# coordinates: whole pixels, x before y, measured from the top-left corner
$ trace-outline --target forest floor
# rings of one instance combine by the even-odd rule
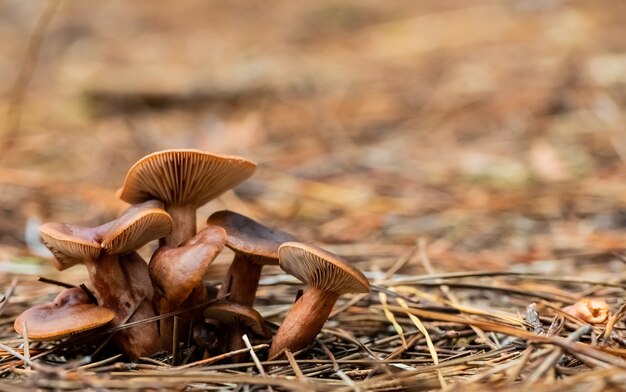
[[[272,387],[279,390],[490,390],[620,390],[626,377],[626,326],[624,322],[626,199],[626,1],[440,1],[436,2],[353,0],[312,2],[272,1],[180,1],[161,8],[148,1],[80,2],[49,0],[0,2],[0,87],[0,188],[0,345],[0,391],[19,388],[82,389],[227,389]],[[93,226],[112,219],[126,207],[114,196],[131,164],[147,153],[179,146],[244,156],[260,164],[253,178],[199,210],[199,225],[215,210],[229,208],[333,251],[366,272],[374,290],[368,295],[342,297],[315,344],[292,361],[265,361],[266,349],[259,350],[264,376],[254,363],[232,364],[228,360],[179,368],[161,356],[129,363],[111,349],[87,360],[91,347],[32,343],[29,355],[48,354],[31,366],[24,366],[22,341],[12,328],[15,317],[27,307],[51,300],[60,288],[37,281],[42,276],[76,285],[87,280],[83,267],[57,272],[38,240],[37,226],[49,220]],[[270,322],[279,324],[300,285],[277,269],[268,268],[258,293],[257,308]],[[606,300],[610,313],[608,320],[591,326],[561,310],[585,297]],[[222,277],[233,254],[225,251],[209,272],[214,281]]]

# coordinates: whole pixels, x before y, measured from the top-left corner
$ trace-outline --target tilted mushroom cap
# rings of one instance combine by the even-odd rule
[[[18,333],[23,334],[23,323],[26,322],[29,340],[53,340],[99,327],[105,325],[115,317],[115,312],[88,302],[90,300],[81,288],[71,288],[60,293],[52,303],[35,306],[22,313],[14,322],[14,328]]]
[[[250,177],[256,169],[256,163],[240,157],[214,154],[202,151],[190,149],[175,149],[156,152],[148,155],[141,159],[132,166],[127,175],[123,186],[118,192],[119,198],[130,203],[137,203],[152,199],[159,199],[169,205],[192,205],[198,207],[215,198]]]
[[[101,244],[102,248],[106,249],[109,254],[125,254],[136,250],[148,242],[152,240],[161,238],[167,235],[172,231],[173,223],[171,216],[163,209],[163,202],[156,200],[150,200],[143,203],[134,205],[128,208],[121,217],[116,220],[103,237]]]
[[[269,338],[271,336],[271,332],[265,324],[263,317],[255,310],[251,307],[239,304],[234,302],[224,300],[213,303],[204,310],[204,316],[208,319],[217,320],[228,325],[237,324],[241,324],[248,328],[258,335]]]
[[[189,295],[196,286],[201,283],[207,269],[224,247],[226,239],[226,232],[221,227],[209,226],[199,232],[193,237],[176,248],[170,247],[160,247],[153,255],[149,265],[149,274],[154,286],[175,306],[181,304]]]
[[[295,237],[288,233],[281,231],[269,228],[249,218],[235,212],[223,210],[214,213],[208,218],[207,223],[225,228],[228,236],[226,245],[237,253],[258,256],[258,260],[254,261],[260,264],[278,264],[278,249],[280,245],[286,242],[295,241]]]
[[[280,266],[285,271],[311,286],[326,291],[331,291],[339,294],[350,293],[366,293],[370,291],[370,285],[363,273],[340,257],[328,251],[311,245],[295,242],[289,242],[280,246],[279,251]]]
[[[56,259],[55,266],[58,270],[63,270],[86,260],[95,260],[100,256],[101,248],[96,229],[88,228],[60,223],[46,223],[40,226],[39,230],[41,238],[45,246],[52,252]]]

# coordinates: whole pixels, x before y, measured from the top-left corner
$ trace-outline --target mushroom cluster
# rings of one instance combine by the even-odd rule
[[[206,227],[197,232],[196,209],[250,177],[256,169],[255,163],[240,157],[221,155],[190,149],[158,151],[133,164],[117,196],[132,205],[117,219],[95,227],[85,227],[61,223],[45,223],[40,228],[41,240],[54,256],[54,265],[59,271],[84,263],[90,278],[87,284],[62,291],[52,303],[35,306],[22,313],[15,321],[14,327],[19,334],[27,334],[31,340],[55,340],[104,326],[111,328],[115,345],[132,360],[160,352],[173,353],[183,346],[194,343],[206,355],[215,355],[245,348],[243,334],[257,341],[271,342],[268,358],[279,358],[286,349],[297,351],[307,347],[321,330],[340,294],[369,292],[369,282],[361,272],[336,255],[315,246],[298,242],[291,234],[267,227],[247,217],[232,211],[217,211],[208,218]],[[298,298],[274,335],[271,328],[253,307],[263,265],[277,265],[306,284],[305,292]],[[226,246],[236,254],[219,288],[208,285],[203,279],[212,262]],[[136,251],[151,240],[159,240],[159,246],[147,263]],[[248,355],[238,354],[233,361],[244,361]]]

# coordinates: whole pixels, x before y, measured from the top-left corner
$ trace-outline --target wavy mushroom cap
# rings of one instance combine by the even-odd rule
[[[55,266],[58,270],[63,270],[77,264],[82,263],[86,260],[95,260],[100,256],[101,250],[101,246],[99,240],[99,228],[90,228],[60,223],[44,223],[39,229],[41,239],[45,246],[52,252],[56,259]]]
[[[213,213],[207,220],[207,224],[219,226],[225,229],[228,236],[226,245],[236,253],[253,256],[257,256],[256,263],[263,264],[278,264],[278,248],[285,242],[296,241],[295,237],[288,233],[265,226],[243,215],[230,211],[223,210]]]
[[[129,171],[122,187],[118,192],[119,198],[130,203],[137,203],[152,199],[158,199],[169,205],[190,205],[198,207],[215,198],[250,177],[256,169],[256,163],[237,156],[220,155],[192,149],[175,149],[157,152],[147,155],[134,164]]]
[[[369,282],[362,272],[337,255],[315,246],[296,242],[288,242],[279,247],[279,255],[280,265],[282,269],[310,286],[321,290],[334,292],[338,294],[353,293],[367,293],[371,290]]]
[[[171,217],[163,208],[163,202],[156,200],[151,200],[131,206],[112,225],[103,237],[101,245],[109,254],[125,254],[134,251],[138,249],[150,241],[164,237],[172,231],[173,225],[173,221]]]
[[[271,332],[265,324],[263,317],[254,309],[252,307],[243,305],[229,301],[223,300],[211,304],[205,309],[204,314],[205,318],[219,321],[224,324],[229,325],[242,325],[250,329],[256,334],[267,338],[271,337]]]
[[[22,313],[14,322],[14,328],[19,334],[23,334],[23,323],[26,322],[28,330],[28,337],[32,340],[55,340],[102,326],[114,319],[115,313],[108,309],[89,303],[89,299],[81,288],[71,288],[60,293],[52,303],[35,306]]]

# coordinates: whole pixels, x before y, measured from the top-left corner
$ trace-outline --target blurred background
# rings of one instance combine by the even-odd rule
[[[150,1],[3,0],[0,9],[0,271],[27,272],[45,256],[37,244],[37,225],[44,220],[96,225],[116,217],[126,206],[114,197],[129,167],[143,155],[160,149],[188,147],[251,158],[260,165],[255,177],[201,209],[199,224],[214,210],[228,208],[291,232],[303,240],[325,245],[369,270],[386,271],[401,257],[410,256],[421,238],[437,271],[521,269],[577,273],[578,263],[599,265],[606,272],[621,273],[626,207],[624,110],[626,91],[626,2],[605,0],[407,1],[344,0],[307,2],[273,1],[178,1],[159,6]],[[424,272],[418,262],[403,272]]]

